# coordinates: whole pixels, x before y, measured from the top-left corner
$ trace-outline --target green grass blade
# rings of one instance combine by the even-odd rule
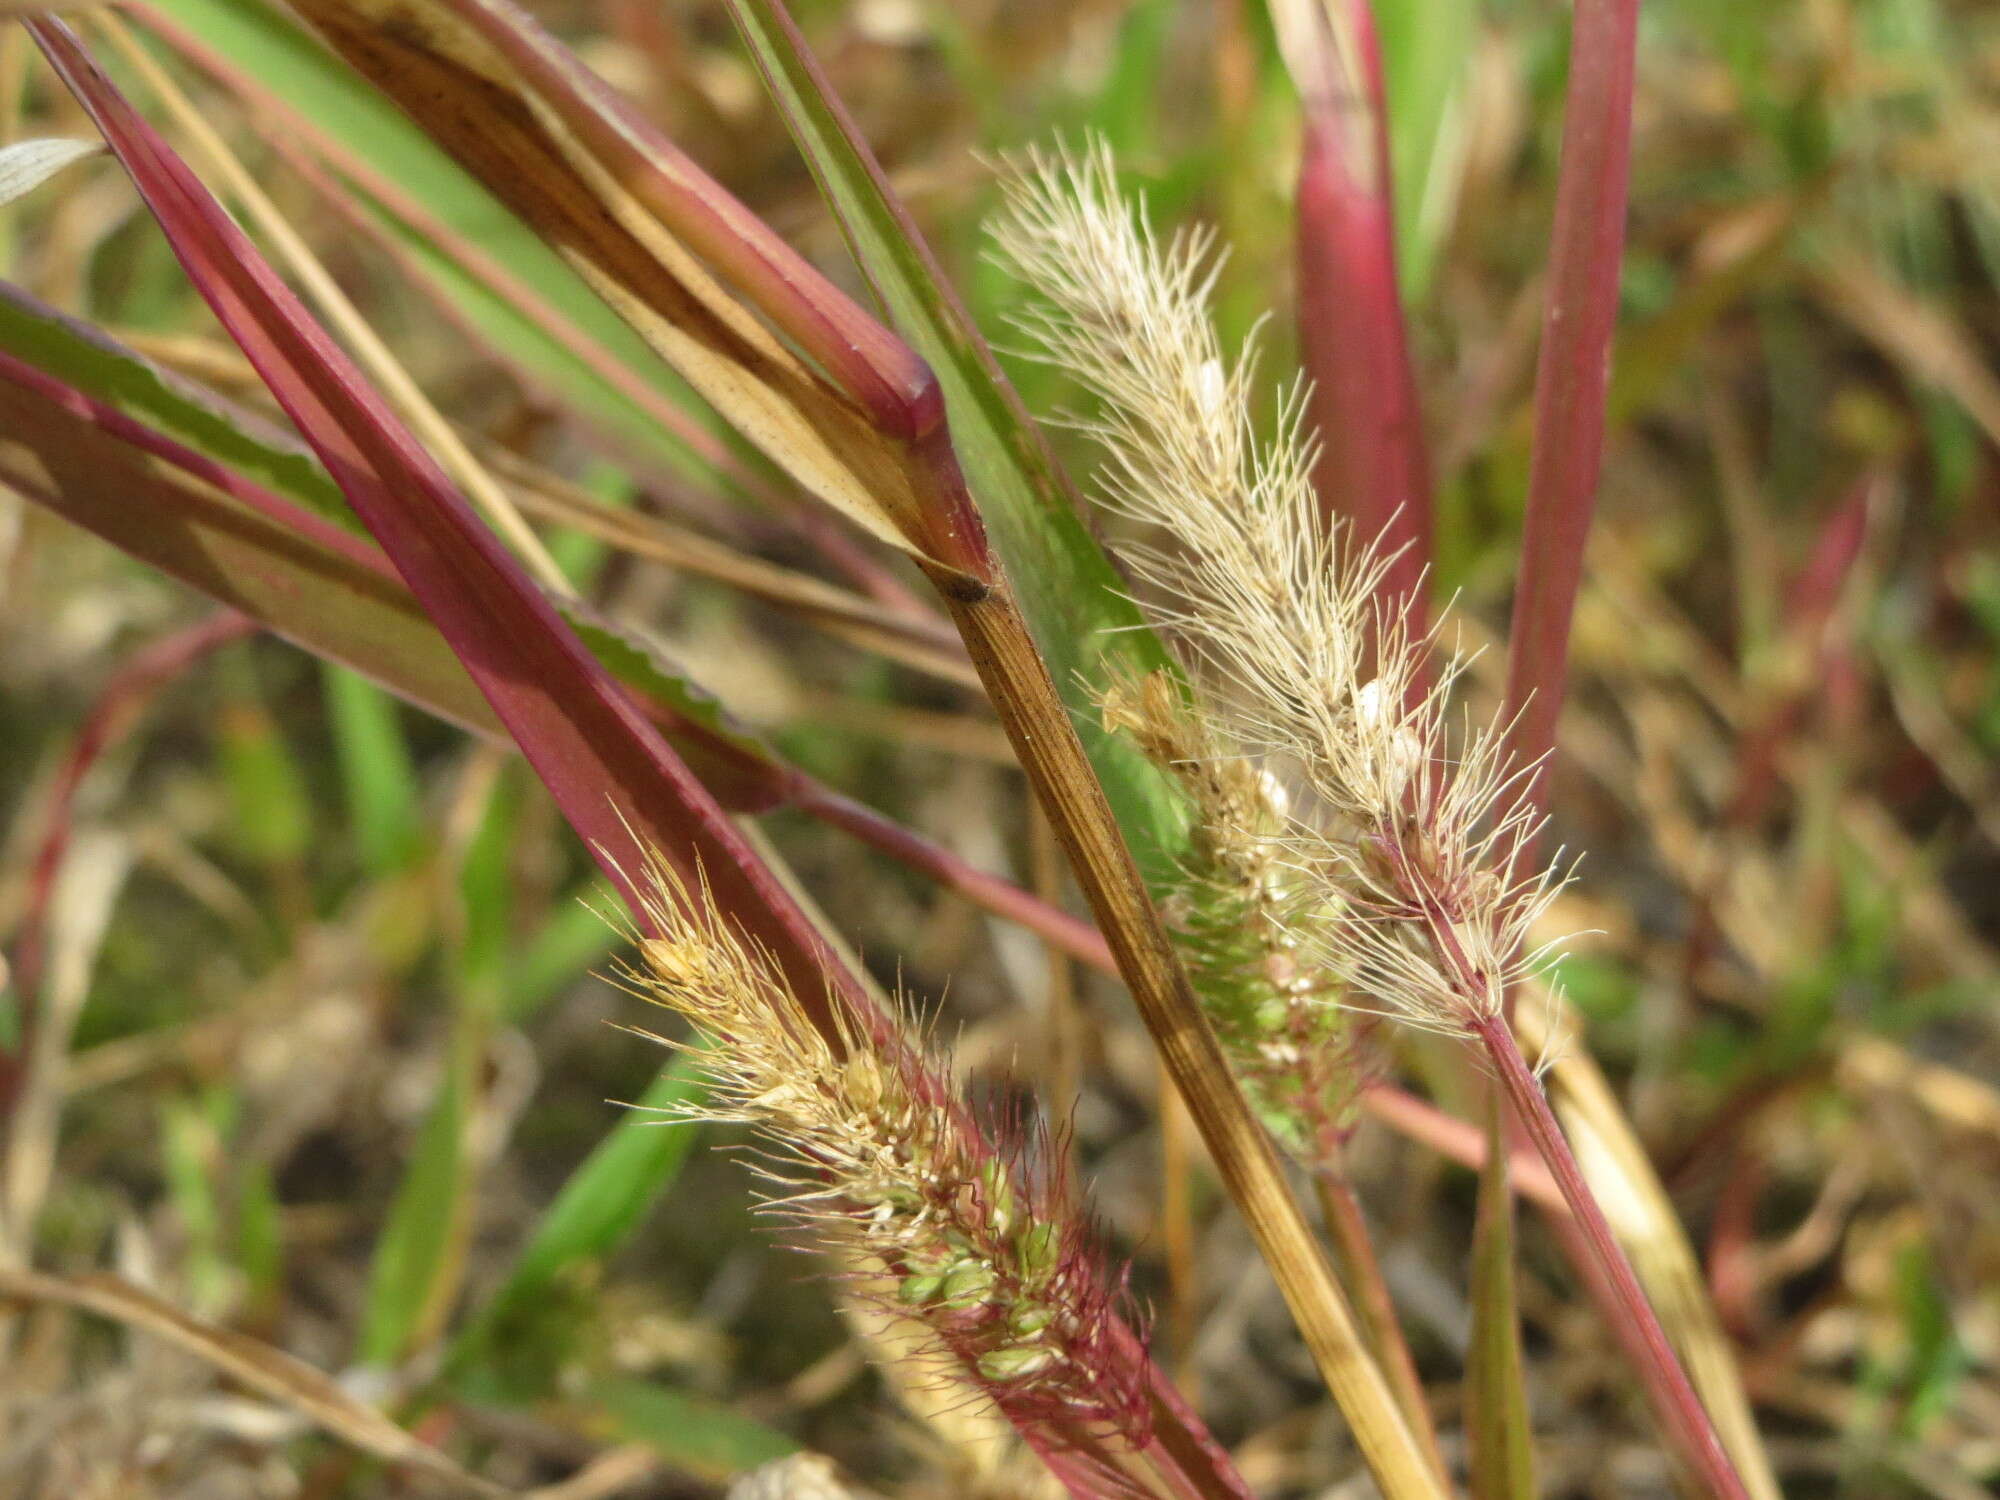
[[[285,1246],[283,1213],[269,1164],[254,1160],[246,1162],[239,1174],[236,1193],[235,1258],[243,1279],[245,1308],[252,1317],[268,1316],[281,1305],[284,1292]]]
[[[227,1122],[217,1116],[233,1112],[235,1100],[228,1091],[217,1090],[202,1097],[169,1099],[162,1105],[160,1139],[163,1181],[185,1240],[182,1269],[191,1303],[198,1309],[212,1310],[224,1304],[228,1279],[222,1256],[222,1197],[225,1189],[220,1176],[226,1155],[222,1148]]]
[[[1471,1296],[1473,1313],[1472,1340],[1466,1378],[1466,1422],[1470,1453],[1470,1491],[1475,1500],[1535,1500],[1531,1423],[1519,1336],[1513,1203],[1508,1178],[1508,1150],[1502,1127],[1501,1101],[1496,1091],[1490,1094],[1486,1114],[1486,1163],[1481,1172],[1474,1240]]]
[[[407,868],[422,848],[423,832],[416,775],[392,698],[357,674],[330,664],[323,669],[323,689],[353,835],[365,871],[373,877],[389,876]]]
[[[518,762],[509,762],[486,790],[479,824],[464,847],[456,873],[461,915],[450,964],[454,1010],[443,1079],[377,1247],[358,1356],[363,1362],[390,1366],[431,1344],[444,1325],[463,1269],[464,1234],[471,1209],[475,1165],[466,1150],[470,1112],[475,1108],[492,1020],[506,972],[513,911],[512,863],[525,792]]]
[[[500,1003],[502,1019],[508,1024],[520,1024],[610,953],[621,938],[603,914],[613,909],[618,895],[602,877],[589,881],[581,893],[561,901],[530,939],[514,953],[504,979]]]
[[[120,415],[80,391],[0,352],[0,482],[58,515],[315,654],[351,667],[450,722],[497,735],[497,721],[465,671],[379,552],[323,517],[287,502],[170,441],[129,441],[108,429]],[[163,445],[190,461],[154,461]]]
[[[511,956],[515,917],[514,855],[526,793],[516,762],[503,766],[485,795],[485,805],[477,828],[464,847],[456,876],[461,916],[453,960],[453,986],[462,1003],[469,998],[483,1014],[491,1015],[503,990]]]
[[[456,1232],[463,1176],[464,1117],[468,1101],[464,1069],[455,1060],[448,1066],[438,1094],[420,1132],[416,1149],[376,1246],[357,1357],[362,1364],[392,1367],[413,1350],[437,1311],[435,1299]]]
[[[519,1400],[538,1397],[548,1370],[538,1369],[533,1348],[544,1310],[560,1302],[560,1283],[580,1268],[601,1264],[626,1243],[671,1188],[695,1140],[694,1124],[665,1122],[659,1113],[697,1102],[703,1092],[699,1064],[680,1054],[664,1069],[633,1110],[612,1129],[570,1177],[532,1231],[503,1283],[459,1338],[446,1363],[450,1379],[478,1390],[495,1390]]]
[[[1178,5],[1172,0],[1144,0],[1130,7],[1119,25],[1112,66],[1089,106],[1089,128],[1101,134],[1121,159],[1156,159],[1173,153],[1160,151],[1161,79],[1166,70]]]
[[[666,1461],[698,1478],[720,1482],[797,1451],[797,1444],[782,1434],[723,1405],[701,1396],[634,1379],[607,1379],[586,1387],[578,1403],[608,1440],[641,1443],[657,1451]]]
[[[570,1178],[536,1228],[495,1300],[496,1306],[536,1294],[565,1268],[581,1259],[603,1259],[624,1244],[672,1184],[696,1137],[692,1124],[663,1119],[661,1113],[691,1105],[703,1096],[702,1071],[695,1058],[676,1056],[637,1103]]]
[[[245,672],[242,691],[231,695],[219,715],[217,738],[220,764],[234,814],[233,842],[248,857],[266,865],[297,866],[304,858],[313,840],[314,822],[312,805],[299,765],[272,717],[255,693],[254,680]]]
[[[1374,12],[1383,55],[1400,271],[1404,295],[1417,302],[1428,285],[1456,206],[1463,155],[1461,89],[1480,28],[1477,0],[1374,0]]]
[[[783,7],[766,0],[731,0],[732,11],[771,92],[878,299],[895,327],[930,364],[944,392],[957,454],[1039,645],[1075,717],[1087,752],[1148,877],[1164,874],[1184,835],[1175,802],[1161,778],[1129,745],[1100,729],[1093,693],[1114,658],[1145,671],[1167,665],[1164,648],[1144,624],[1117,574],[1079,516],[1065,483],[977,330],[839,104],[829,93]]]

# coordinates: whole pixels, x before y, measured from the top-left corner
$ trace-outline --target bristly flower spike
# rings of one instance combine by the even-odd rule
[[[943,1075],[913,1047],[886,1047],[857,1025],[843,1025],[834,1040],[818,1031],[770,961],[660,861],[647,870],[648,914],[658,933],[637,943],[641,960],[622,975],[636,994],[682,1014],[711,1044],[682,1044],[701,1064],[713,1089],[699,1116],[754,1124],[767,1143],[755,1160],[771,1191],[767,1205],[846,1264],[871,1268],[855,1284],[886,1308],[924,1323],[949,1358],[940,1374],[993,1401],[1032,1443],[1070,1470],[1098,1444],[1070,1442],[1077,1433],[1142,1448],[1150,1436],[1150,1399],[1143,1368],[1112,1345],[1124,1336],[1114,1311],[1124,1283],[1108,1275],[1066,1193],[1056,1149],[1038,1151],[1024,1134],[1015,1148],[991,1154],[937,1081]]]
[[[1104,448],[1104,497],[1112,510],[1163,533],[1125,554],[1154,620],[1177,641],[1214,741],[1265,764],[1295,788],[1285,831],[1273,841],[1318,898],[1302,903],[1296,929],[1354,996],[1412,1024],[1463,1038],[1477,1047],[1559,1185],[1664,1428],[1714,1493],[1738,1498],[1746,1492],[1514,1038],[1505,1006],[1509,990],[1544,967],[1528,936],[1565,883],[1559,857],[1536,869],[1515,858],[1540,829],[1527,780],[1539,767],[1510,764],[1505,722],[1448,733],[1447,697],[1463,661],[1451,661],[1431,686],[1421,669],[1438,644],[1378,612],[1372,600],[1384,562],[1366,538],[1342,537],[1314,503],[1300,387],[1282,394],[1272,434],[1260,443],[1253,416],[1254,349],[1229,367],[1206,311],[1216,263],[1205,236],[1180,235],[1162,248],[1144,218],[1118,196],[1110,153],[1099,145],[1079,155],[1031,156],[1012,179],[995,237],[1000,254],[1046,301],[1021,322],[1043,357],[1071,372],[1101,400],[1102,412],[1082,424]]]
[[[1100,403],[1079,425],[1101,445],[1103,501],[1142,532],[1123,552],[1150,616],[1176,643],[1195,683],[1188,700],[1211,758],[1246,757],[1289,791],[1282,829],[1241,828],[1290,868],[1300,894],[1289,920],[1300,948],[1341,979],[1356,1009],[1378,1009],[1420,1027],[1465,1036],[1499,1015],[1507,988],[1542,966],[1527,936],[1563,883],[1556,865],[1514,880],[1497,857],[1534,816],[1518,796],[1523,778],[1503,757],[1504,724],[1449,733],[1447,701],[1462,662],[1429,679],[1421,667],[1437,643],[1379,615],[1375,586],[1387,561],[1364,539],[1341,534],[1315,503],[1302,387],[1283,390],[1270,434],[1260,437],[1254,415],[1255,347],[1227,362],[1207,309],[1219,259],[1202,231],[1159,241],[1143,213],[1120,197],[1109,150],[1097,144],[1079,153],[1031,154],[1005,182],[1006,206],[993,232],[999,257],[1043,299],[1017,321],[1040,357],[1069,371]]]
[[[1246,1093],[1278,1143],[1309,1168],[1336,1161],[1358,1119],[1359,1094],[1374,1068],[1373,1019],[1338,1003],[1342,982],[1299,937],[1304,909],[1316,896],[1285,853],[1290,796],[1269,768],[1218,743],[1210,718],[1198,712],[1186,686],[1164,671],[1112,682],[1102,699],[1105,727],[1125,734],[1178,784],[1187,813],[1188,841],[1161,905],[1193,984]]]

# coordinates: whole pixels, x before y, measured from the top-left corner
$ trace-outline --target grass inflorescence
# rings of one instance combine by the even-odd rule
[[[844,1264],[863,1263],[882,1273],[856,1285],[893,1288],[878,1294],[885,1308],[919,1320],[950,1355],[943,1372],[1057,1446],[1066,1427],[1102,1427],[1139,1446],[1151,1435],[1144,1372],[1114,1346],[1115,1307],[1123,1282],[1104,1265],[1067,1196],[1060,1155],[1017,1124],[1002,1148],[986,1152],[938,1081],[934,1063],[910,1048],[885,1045],[860,1026],[843,1021],[834,1040],[817,1028],[763,953],[733,930],[702,893],[692,894],[657,860],[649,867],[651,935],[642,938],[625,978],[640,995],[682,1015],[704,1039],[687,1045],[712,1086],[692,1116],[750,1123],[767,1146],[757,1157],[769,1207]]]
[[[1255,863],[1283,870],[1298,892],[1279,925],[1348,987],[1354,1004],[1461,1037],[1474,1021],[1498,1015],[1509,986],[1538,972],[1544,953],[1529,936],[1563,884],[1556,862],[1516,877],[1505,858],[1537,816],[1517,797],[1523,776],[1503,755],[1504,725],[1491,723],[1454,735],[1449,695],[1462,663],[1431,671],[1432,635],[1414,636],[1375,603],[1384,560],[1369,544],[1322,517],[1312,490],[1313,447],[1298,386],[1282,391],[1271,434],[1258,435],[1255,350],[1227,362],[1207,307],[1217,259],[1204,235],[1161,240],[1121,193],[1106,149],[1027,157],[993,232],[1000,257],[1044,299],[1019,321],[1041,356],[1070,372],[1101,405],[1078,423],[1104,451],[1099,490],[1106,506],[1143,531],[1122,551],[1153,620],[1179,646],[1194,683],[1181,733],[1213,778],[1268,779],[1279,794],[1196,797],[1210,845],[1260,849]]]
[[[10,833],[0,854],[0,1494],[25,1500],[442,1493],[1273,1500],[1369,1485],[1392,1499],[1565,1497],[1605,1486],[1819,1500],[1992,1492],[1995,1061],[1996,441],[1995,14],[1967,0],[1660,7],[1369,0],[1093,4],[533,6],[483,0],[176,0],[90,14],[26,13],[0,42],[0,752]],[[639,1004],[595,979],[624,933],[627,985],[670,1008],[671,1064],[627,1035]],[[1088,129],[1117,145],[1003,154]]]
[[[1221,746],[1177,677],[1162,672],[1114,684],[1104,697],[1103,720],[1174,777],[1189,806],[1190,838],[1162,907],[1211,1021],[1263,1120],[1292,1153],[1312,1162],[1334,1153],[1355,1122],[1358,1091],[1370,1072],[1370,1018],[1341,1003],[1341,978],[1302,934],[1315,899],[1283,848],[1290,821],[1287,790],[1269,768]]]

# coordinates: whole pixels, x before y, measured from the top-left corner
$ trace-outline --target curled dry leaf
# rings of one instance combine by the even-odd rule
[[[57,137],[24,140],[0,148],[0,204],[10,203],[25,196],[67,166],[105,150],[101,142]]]

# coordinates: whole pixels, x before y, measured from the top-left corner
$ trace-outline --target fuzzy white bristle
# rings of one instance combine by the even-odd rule
[[[1527,935],[1563,882],[1552,866],[1517,880],[1499,872],[1534,815],[1518,797],[1524,779],[1506,762],[1499,723],[1448,734],[1448,696],[1463,663],[1425,672],[1436,643],[1379,614],[1376,588],[1386,561],[1372,545],[1323,520],[1312,483],[1315,447],[1304,426],[1304,387],[1282,389],[1272,430],[1259,440],[1251,396],[1257,376],[1255,337],[1236,361],[1226,360],[1207,308],[1220,260],[1203,231],[1158,239],[1143,209],[1120,198],[1110,152],[1099,144],[1078,152],[1035,153],[1014,164],[993,236],[999,259],[1041,296],[1017,321],[1040,357],[1069,371],[1100,403],[1079,425],[1100,444],[1102,501],[1141,530],[1124,555],[1147,610],[1190,666],[1208,739],[1271,767],[1299,793],[1277,843],[1302,880],[1320,883],[1325,899],[1302,909],[1300,935],[1349,986],[1352,1003],[1450,1033],[1498,1013],[1507,987],[1537,965]]]

